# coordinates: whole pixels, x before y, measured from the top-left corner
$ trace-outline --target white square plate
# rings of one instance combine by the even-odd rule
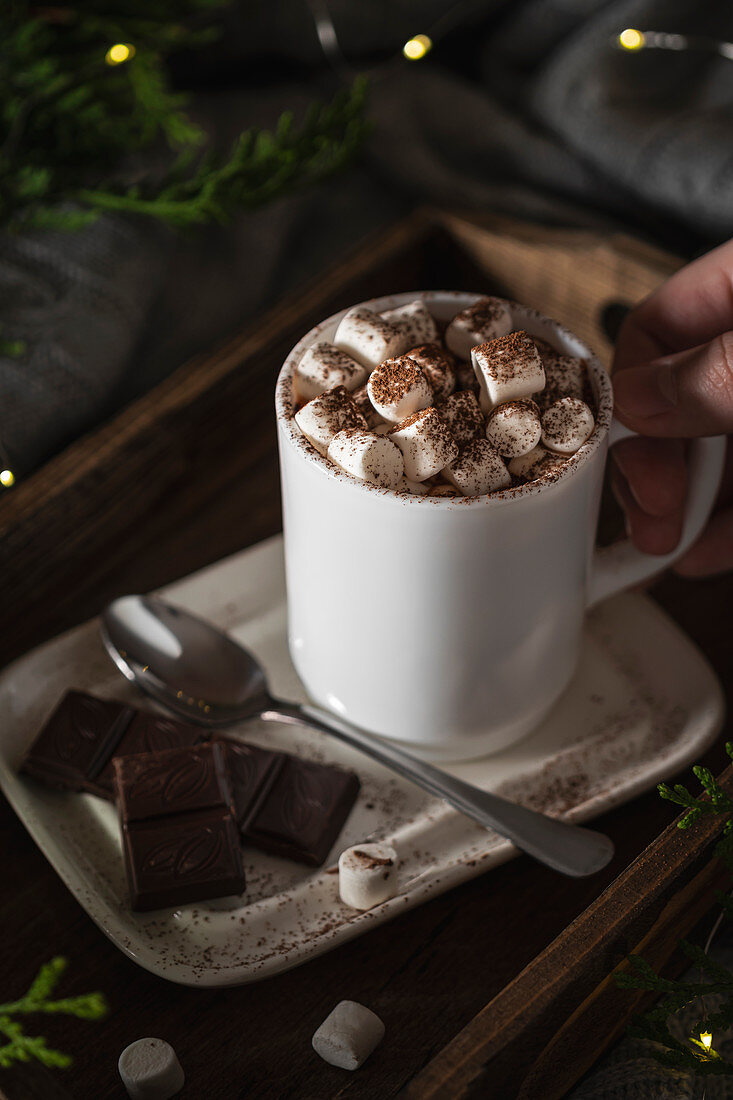
[[[252,723],[236,728],[239,737],[355,769],[362,780],[362,791],[325,868],[316,871],[252,850],[246,851],[247,894],[143,915],[129,911],[115,807],[93,796],[53,792],[16,773],[20,760],[56,701],[70,687],[140,704],[142,700],[114,668],[102,649],[94,620],[27,654],[0,674],[0,785],[22,821],[64,882],[107,936],[136,962],[164,978],[187,985],[222,986],[248,982],[286,970],[516,855],[513,846],[338,742],[311,730]],[[448,767],[455,775],[548,812],[580,822],[629,799],[696,759],[713,740],[723,719],[722,693],[712,670],[694,645],[648,597],[627,593],[600,606],[588,616],[581,662],[571,686],[540,728],[514,748],[476,762]],[[254,651],[265,666],[274,693],[286,698],[305,699],[287,653],[285,597],[281,539],[272,539],[166,588],[165,595],[225,628]],[[369,837],[390,839],[401,856],[398,896],[362,914],[340,903],[333,865],[341,849]]]

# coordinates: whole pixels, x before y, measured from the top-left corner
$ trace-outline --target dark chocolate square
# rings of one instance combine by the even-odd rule
[[[113,797],[114,789],[114,775],[113,758],[195,745],[205,740],[208,734],[200,727],[185,723],[157,714],[141,711],[136,713],[114,750],[114,757],[108,761],[95,782],[108,793],[108,797]]]
[[[311,865],[320,866],[326,859],[353,806],[360,788],[359,780],[354,774],[335,767],[323,765],[286,755],[284,764],[261,808],[245,832],[246,840],[268,852]]]
[[[191,811],[232,806],[232,795],[225,764],[227,748],[219,744],[202,744],[198,746],[169,749],[163,751],[116,757],[113,762],[115,774],[115,788],[120,816],[127,823],[147,819],[159,818]]]
[[[227,761],[234,800],[235,812],[239,828],[244,832],[257,813],[277,778],[286,758],[285,754],[265,749],[258,746],[221,737],[214,739],[223,743],[227,746]]]
[[[133,717],[135,710],[118,702],[101,700],[82,692],[72,690],[66,693],[50,716],[26,755],[20,770],[49,785],[66,791],[97,790],[95,779],[111,755]]]

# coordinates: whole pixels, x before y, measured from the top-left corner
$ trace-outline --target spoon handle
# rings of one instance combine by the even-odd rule
[[[396,746],[314,707],[272,700],[274,707],[263,712],[261,717],[265,720],[303,724],[332,735],[445,801],[484,827],[492,829],[512,842],[523,851],[552,868],[573,877],[587,876],[601,870],[613,857],[613,842],[603,834],[554,819],[501,798],[458,779],[403,751]]]

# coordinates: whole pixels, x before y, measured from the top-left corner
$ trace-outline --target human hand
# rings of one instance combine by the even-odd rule
[[[619,420],[640,435],[613,447],[612,486],[626,514],[629,537],[642,552],[659,555],[673,551],[681,536],[686,483],[685,440],[693,437],[729,434],[724,474],[715,512],[697,542],[673,567],[687,576],[703,576],[733,568],[733,449],[730,436],[733,431],[733,239],[680,270],[629,314],[618,337],[614,362],[615,413]]]

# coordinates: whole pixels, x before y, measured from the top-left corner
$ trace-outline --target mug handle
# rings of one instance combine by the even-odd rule
[[[687,498],[681,539],[675,550],[668,554],[659,556],[646,554],[636,549],[628,538],[595,551],[589,580],[587,606],[591,606],[623,590],[640,583],[660,572],[683,555],[696,540],[710,515],[718,490],[723,471],[726,443],[724,435],[692,440],[689,453]],[[609,448],[624,439],[637,435],[614,419],[611,425],[609,436]]]

